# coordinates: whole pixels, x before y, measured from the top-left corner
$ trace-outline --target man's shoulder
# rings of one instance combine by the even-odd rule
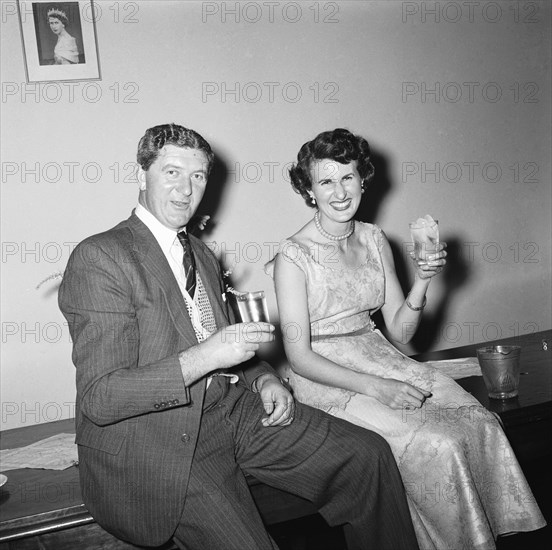
[[[131,227],[127,219],[119,223],[115,226],[107,230],[89,236],[79,243],[78,247],[88,246],[92,245],[97,246],[108,247],[111,245],[120,245],[125,242],[132,240],[133,238]]]
[[[115,226],[105,231],[89,236],[79,243],[72,254],[74,260],[77,258],[86,258],[89,262],[91,258],[97,258],[101,255],[106,255],[118,260],[123,256],[136,254],[136,247],[137,243],[140,239],[136,232],[141,230],[147,232],[146,226],[140,227],[141,222],[136,218],[131,216],[129,219],[122,221]]]

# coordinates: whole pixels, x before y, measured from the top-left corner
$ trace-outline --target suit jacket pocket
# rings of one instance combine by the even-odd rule
[[[77,429],[76,440],[77,445],[87,447],[105,452],[116,456],[120,451],[125,439],[125,431],[121,425],[98,426],[89,421],[85,418]]]

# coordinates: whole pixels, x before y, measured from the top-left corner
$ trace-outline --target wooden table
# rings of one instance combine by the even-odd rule
[[[506,433],[521,463],[552,455],[552,439],[549,435],[552,431],[552,330],[548,330],[499,340],[417,355],[415,359],[422,361],[467,357],[476,357],[476,348],[492,345],[521,345],[519,396],[505,400],[489,399],[485,385],[481,376],[459,379],[458,383],[475,397],[488,409],[500,415]]]
[[[7,471],[8,481],[0,490],[0,550],[95,550],[99,548],[113,550],[132,549],[136,547],[115,539],[95,523],[82,502],[78,478],[78,468],[72,467],[62,471],[22,469]],[[516,344],[522,346],[519,397],[504,401],[489,400],[482,377],[472,377],[460,380],[461,385],[489,409],[498,413],[504,423],[506,432],[523,464],[540,457],[552,456],[549,433],[552,422],[552,330],[483,344]],[[315,514],[315,508],[307,501],[264,485],[251,478],[249,486],[267,525]],[[74,431],[73,419],[8,430],[1,434],[0,447],[4,449],[24,446],[59,433]],[[419,360],[431,360],[475,356],[475,349],[482,344],[428,353],[415,357]],[[543,350],[543,341],[548,342],[548,350]],[[166,550],[176,548],[169,544],[162,548]]]

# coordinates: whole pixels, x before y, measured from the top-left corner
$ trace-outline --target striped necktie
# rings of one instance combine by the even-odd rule
[[[184,250],[183,263],[186,280],[186,289],[191,298],[192,298],[193,300],[196,286],[196,267],[194,255],[190,244],[189,237],[185,231],[183,231],[176,234]]]

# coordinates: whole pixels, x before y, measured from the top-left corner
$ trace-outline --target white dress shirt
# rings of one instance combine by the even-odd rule
[[[191,320],[198,342],[202,342],[216,330],[216,324],[210,303],[199,273],[196,273],[197,286],[193,299],[186,290],[186,277],[183,262],[184,250],[178,238],[176,231],[166,227],[142,205],[138,204],[135,210],[136,215],[150,230],[161,248],[175,277],[186,303],[187,310]],[[231,382],[235,383],[239,379],[236,375],[217,372],[208,377],[207,384],[210,384],[213,375],[224,375],[229,377]]]

